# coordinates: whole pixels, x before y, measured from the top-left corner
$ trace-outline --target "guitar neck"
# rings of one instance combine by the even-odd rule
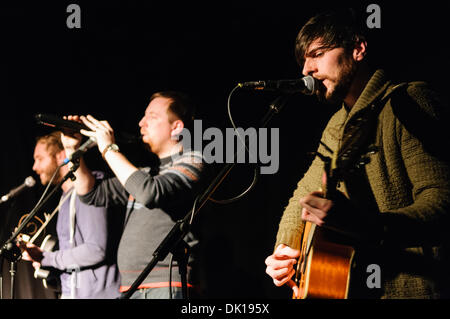
[[[56,214],[57,210],[54,210],[50,216],[47,218],[46,216],[46,220],[43,224],[29,241],[30,244],[33,244],[34,242],[39,236],[47,226],[55,214]]]
[[[56,214],[59,210],[62,205],[68,198],[72,193],[73,192],[69,192],[60,202],[58,205],[50,215],[50,216],[44,218],[46,219],[44,223],[43,224],[29,241],[30,244],[33,244],[34,242],[40,235],[43,231],[48,225],[52,219]]]

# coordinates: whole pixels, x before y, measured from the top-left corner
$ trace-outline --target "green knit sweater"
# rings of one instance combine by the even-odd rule
[[[364,234],[375,237],[372,243],[362,241],[356,243],[356,266],[352,269],[350,295],[357,298],[375,297],[380,298],[429,298],[450,297],[450,271],[448,235],[450,204],[450,170],[447,162],[441,158],[433,142],[446,136],[433,136],[433,132],[440,135],[440,108],[432,92],[421,82],[412,82],[394,91],[395,86],[388,80],[383,70],[376,70],[350,112],[343,107],[333,115],[323,133],[321,141],[336,153],[341,146],[344,132],[349,123],[365,111],[378,99],[385,97],[372,135],[367,143],[377,145],[378,151],[370,157],[370,162],[361,169],[341,182],[338,188],[350,201],[356,209],[354,213],[346,216],[340,214],[338,219]],[[323,173],[323,163],[317,156],[299,183],[284,212],[279,227],[275,247],[282,243],[299,250],[300,239],[304,224],[301,218],[301,207],[299,199],[321,187],[321,177]],[[382,287],[370,289],[366,286],[368,264],[378,264],[381,270]],[[327,150],[321,145],[317,151],[327,155]]]

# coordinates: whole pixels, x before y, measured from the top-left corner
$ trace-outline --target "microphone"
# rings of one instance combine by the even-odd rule
[[[55,115],[47,114],[37,114],[36,113],[35,118],[38,124],[40,124],[52,127],[58,129],[63,129],[68,130],[74,133],[74,132],[78,132],[82,129],[89,131],[91,130],[91,129],[82,123],[77,122],[63,119]]]
[[[7,194],[1,197],[0,202],[1,203],[5,202],[14,197],[18,195],[22,192],[27,188],[30,188],[34,186],[36,182],[34,178],[31,176],[30,176],[26,178],[23,184],[13,189]]]
[[[64,165],[72,161],[76,161],[77,160],[85,153],[91,148],[97,145],[97,142],[95,138],[93,137],[91,137],[83,143],[75,152],[71,154],[68,158],[64,159],[63,164]]]
[[[317,89],[317,80],[311,76],[306,76],[300,79],[288,80],[280,80],[258,81],[254,81],[239,83],[238,86],[242,88],[246,88],[256,90],[277,91],[285,93],[295,93],[299,92],[308,95],[314,94]]]
[[[89,131],[91,131],[91,129],[82,123],[77,122],[63,119],[59,116],[48,114],[36,114],[35,118],[38,124],[52,127],[56,129],[69,131],[73,133],[78,132],[82,129]],[[138,137],[128,133],[119,133],[115,135],[117,142],[125,144],[136,143],[140,141],[140,137]]]

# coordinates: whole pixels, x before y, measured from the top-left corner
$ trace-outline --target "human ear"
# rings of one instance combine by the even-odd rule
[[[353,51],[353,59],[356,61],[362,61],[366,55],[367,53],[367,42],[365,41],[360,41],[355,44],[355,47]]]
[[[172,128],[171,135],[172,137],[177,136],[181,133],[184,127],[184,125],[183,121],[179,120],[176,120],[171,124]]]
[[[65,150],[63,150],[59,152],[55,155],[58,165],[61,165],[64,161],[66,159],[66,155]]]

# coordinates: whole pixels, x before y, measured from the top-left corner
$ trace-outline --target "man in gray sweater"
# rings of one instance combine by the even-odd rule
[[[191,210],[195,196],[199,189],[204,170],[202,154],[184,150],[176,137],[193,122],[193,108],[186,96],[177,92],[160,92],[153,95],[142,119],[139,124],[143,142],[149,146],[151,151],[159,157],[160,163],[158,167],[137,168],[122,154],[115,142],[113,130],[107,121],[99,121],[91,116],[68,116],[69,120],[82,121],[92,131],[81,130],[82,134],[96,138],[99,151],[116,176],[97,182],[82,159],[76,173],[75,187],[83,202],[96,206],[119,207],[126,210],[125,224],[118,251],[118,264],[121,275],[121,292],[127,291],[152,258],[152,254],[173,227],[176,221],[182,218]],[[159,262],[142,283],[131,298],[182,298],[181,279],[177,261],[169,254],[164,260]],[[68,157],[79,147],[80,138],[65,136],[63,142]],[[184,240],[191,246],[197,242],[190,232]],[[191,267],[188,267],[188,286],[190,286]]]

